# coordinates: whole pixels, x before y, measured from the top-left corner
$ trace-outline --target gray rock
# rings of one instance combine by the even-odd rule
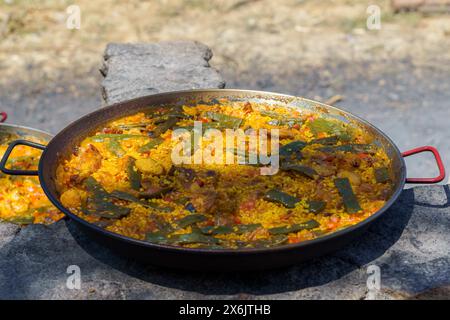
[[[368,231],[352,244],[333,254],[298,265],[276,270],[241,273],[206,273],[172,270],[145,265],[118,255],[88,238],[70,221],[61,221],[50,226],[33,225],[22,229],[13,239],[0,248],[0,298],[40,299],[201,299],[235,298],[240,299],[363,299],[367,298],[390,299],[448,297],[450,281],[449,233],[450,223],[450,207],[448,201],[441,204],[442,192],[449,196],[448,186],[430,186],[406,189],[390,210],[370,227]],[[367,270],[370,265],[379,266],[381,273],[381,290],[369,291],[366,284],[368,277]],[[81,289],[69,289],[66,284],[71,274],[67,273],[67,268],[72,265],[79,265],[81,273]]]
[[[0,248],[2,247],[14,238],[15,235],[19,232],[20,228],[19,226],[14,224],[8,223],[0,223]]]
[[[109,104],[137,97],[161,92],[200,88],[222,88],[226,85],[219,72],[210,66],[208,62],[212,57],[212,51],[206,46],[198,42],[186,41],[174,41],[145,44],[108,44],[104,56],[104,64],[101,71],[104,76],[102,83],[102,89],[104,101]]]

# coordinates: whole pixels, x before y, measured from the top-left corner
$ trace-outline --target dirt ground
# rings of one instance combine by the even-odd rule
[[[142,42],[181,39],[198,40],[210,46],[215,54],[211,64],[219,69],[227,81],[227,87],[251,88],[295,94],[323,101],[334,95],[342,95],[344,99],[336,104],[369,120],[387,132],[403,150],[425,144],[435,144],[444,154],[446,164],[450,169],[450,131],[448,124],[450,101],[450,15],[425,15],[414,13],[393,14],[388,1],[342,0],[218,0],[214,1],[200,0],[183,1],[175,0],[130,1],[108,0],[40,0],[0,0],[0,108],[11,113],[10,121],[56,132],[74,119],[100,105],[99,72],[103,50],[108,42]],[[432,157],[425,157],[409,162],[411,175],[430,175],[435,173]],[[367,8],[374,3],[381,8],[381,30],[370,30],[366,28]],[[81,8],[81,29],[66,29],[67,8],[72,3]]]

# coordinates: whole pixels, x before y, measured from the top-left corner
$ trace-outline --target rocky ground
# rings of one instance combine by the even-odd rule
[[[398,144],[402,150],[425,144],[432,144],[438,147],[444,155],[450,154],[450,131],[447,124],[450,90],[450,19],[444,15],[424,15],[415,13],[393,14],[387,1],[326,0],[322,1],[302,0],[265,1],[261,0],[198,0],[184,1],[172,0],[119,2],[110,0],[95,1],[79,0],[75,2],[81,9],[81,28],[73,30],[66,29],[66,8],[73,2],[52,0],[40,1],[5,0],[0,3],[0,108],[10,113],[10,122],[41,128],[55,133],[71,121],[99,106],[101,101],[99,68],[107,42],[142,42],[181,39],[198,40],[211,47],[215,55],[210,63],[221,71],[229,87],[248,88],[288,93],[324,101],[334,95],[343,95],[343,100],[335,104],[369,120],[387,132]],[[432,157],[425,156],[409,161],[410,175],[431,175],[435,173]],[[367,9],[370,4],[377,4],[381,10],[381,30],[366,29]],[[450,168],[450,158],[446,157],[446,165]]]

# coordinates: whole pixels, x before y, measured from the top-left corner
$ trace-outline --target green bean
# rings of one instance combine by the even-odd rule
[[[350,183],[348,178],[338,178],[334,180],[335,185],[342,199],[347,212],[350,213],[356,213],[363,209],[359,206],[359,204],[356,196],[353,191]]]
[[[120,124],[115,127],[124,130],[128,130],[136,128],[140,128],[144,129],[150,124],[146,123],[132,123],[128,124]]]
[[[377,182],[380,183],[385,183],[389,181],[389,179],[390,181],[388,168],[384,167],[379,168],[375,169],[375,177]]]
[[[320,224],[315,220],[311,220],[304,222],[305,223],[294,224],[290,226],[284,226],[272,228],[269,229],[269,232],[274,235],[283,234],[287,234],[304,230],[308,230],[316,228],[320,226]]]
[[[338,136],[331,136],[329,137],[321,138],[312,140],[310,143],[311,144],[331,145],[332,145],[336,144],[339,140]]]
[[[148,136],[144,135],[123,134],[122,134],[100,134],[87,138],[94,142],[103,142],[107,139],[127,140],[132,139],[148,139]]]
[[[327,120],[323,118],[318,118],[308,123],[308,126],[315,136],[321,133],[328,133],[326,134],[337,136],[338,139],[342,141],[348,141],[351,137],[346,128],[344,128],[341,124],[331,120]]]
[[[88,199],[96,210],[92,211],[86,208],[89,212],[89,213],[97,215],[101,217],[114,219],[124,217],[130,213],[130,209],[120,206],[118,206],[111,202],[111,198],[108,192],[92,177],[88,177],[85,181],[85,184],[88,191],[93,197]]]
[[[234,232],[234,230],[232,226],[206,226],[208,227],[200,228],[200,230],[201,232],[208,235],[228,234]]]
[[[31,212],[26,214],[8,218],[6,219],[4,219],[4,221],[15,224],[22,225],[28,225],[33,223],[34,221],[34,216]]]
[[[309,167],[303,165],[293,164],[285,163],[287,164],[282,164],[280,169],[284,171],[293,171],[301,174],[309,178],[313,179],[318,175],[316,171],[313,169]]]
[[[146,144],[142,146],[137,150],[141,153],[143,153],[148,152],[153,149],[165,141],[164,140],[163,138],[155,138]]]
[[[275,112],[261,110],[260,113],[261,115],[266,116],[272,118],[272,120],[268,121],[268,124],[276,126],[281,126],[286,125],[290,127],[291,127],[296,124],[300,124],[299,125],[303,124],[303,120],[298,118],[287,118],[284,116]]]
[[[271,247],[283,244],[287,242],[289,238],[285,235],[283,234],[279,234],[277,235],[273,235],[271,238],[267,239],[262,239],[249,242],[249,246],[257,248]]]
[[[296,124],[302,125],[301,124],[304,122],[300,119],[290,118],[286,119],[274,119],[267,122],[269,125],[278,126],[287,126],[292,127]]]
[[[233,227],[233,231],[238,234],[241,234],[251,232],[256,230],[257,229],[262,227],[263,226],[259,223],[254,223],[256,224],[240,224]]]
[[[312,200],[308,201],[309,211],[316,214],[321,212],[325,209],[326,205],[327,204],[323,201],[319,201]]]
[[[230,128],[218,122],[206,122],[201,124],[202,126],[202,134],[205,133],[206,130],[211,129],[223,129]],[[189,125],[185,126],[178,126],[173,129],[184,129],[191,132],[192,133],[197,128],[192,125]]]
[[[106,139],[129,140],[130,139],[140,139],[138,138],[148,139],[148,136],[144,135],[130,134],[99,134],[91,137],[90,138],[90,139],[96,142],[102,142]]]
[[[170,118],[185,119],[190,119],[193,117],[191,116],[186,114],[181,111],[176,111],[178,112],[175,112],[164,114],[158,117],[153,118],[155,124],[159,124],[164,122],[170,119]]]
[[[158,125],[153,132],[154,133],[154,137],[158,137],[170,129],[172,129],[176,124],[179,120],[178,119],[174,117],[170,117],[165,121]]]
[[[122,147],[118,139],[110,139],[109,143],[108,144],[108,150],[116,156],[120,158],[121,157],[125,155],[126,153]]]
[[[243,121],[243,119],[215,112],[209,111],[205,113],[205,117],[206,117],[213,120],[214,121],[218,122],[219,124],[228,128],[236,129],[239,128]]]
[[[109,202],[106,202],[99,206],[93,211],[90,211],[90,213],[98,216],[103,218],[112,219],[118,219],[126,216],[129,215],[130,211],[132,211],[128,208],[122,207]]]
[[[193,224],[207,220],[207,217],[201,214],[191,214],[182,218],[176,222],[179,228],[184,228]]]
[[[364,153],[368,152],[372,150],[372,146],[368,144],[345,144],[347,145],[329,146],[319,148],[320,151],[330,153],[338,151],[344,152],[359,153]]]
[[[300,201],[299,199],[295,197],[283,192],[276,189],[271,189],[273,190],[268,191],[264,197],[265,200],[272,202],[278,203],[288,208],[295,208],[296,204]]]
[[[166,244],[170,243],[170,241],[167,234],[164,233],[159,231],[155,231],[157,232],[151,232],[146,234],[146,236],[145,240],[149,242],[161,244]]]
[[[263,110],[261,110],[259,111],[261,115],[266,116],[272,118],[280,118],[280,114],[279,114],[275,112]]]
[[[98,183],[96,179],[91,176],[86,179],[84,183],[87,189],[87,191],[93,195],[93,199],[96,203],[97,202],[105,201],[109,199],[109,195],[107,191]]]
[[[211,236],[207,236],[200,233],[194,232],[187,234],[181,234],[172,236],[169,238],[171,242],[174,242],[178,244],[186,244],[199,243],[212,244],[216,244],[220,243],[220,240]]]

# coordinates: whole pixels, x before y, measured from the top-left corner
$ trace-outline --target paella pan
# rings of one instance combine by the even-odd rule
[[[54,137],[46,147],[30,141],[19,140],[11,143],[2,160],[1,169],[7,174],[38,174],[42,187],[53,204],[96,239],[122,253],[153,264],[193,269],[232,270],[269,268],[299,262],[337,249],[362,232],[388,209],[397,198],[406,182],[433,183],[442,180],[445,174],[439,154],[433,147],[427,147],[402,154],[386,135],[366,121],[339,109],[306,99],[264,92],[239,90],[194,90],[153,95],[120,103],[101,109],[74,122]],[[235,129],[278,132],[269,138],[267,155],[278,154],[276,174],[259,174],[270,162],[249,161],[251,153],[260,153],[261,144],[252,149],[245,137],[242,149],[229,150],[229,146],[216,147],[211,154],[231,155],[235,163],[173,163],[174,134],[181,130],[191,143],[188,147],[191,157],[204,152],[209,146],[193,142],[198,122],[197,134],[213,129],[223,131]],[[437,178],[407,179],[403,157],[420,151],[432,151],[436,158],[440,172]],[[14,147],[23,144],[42,149],[38,172],[5,168],[6,160]]]

